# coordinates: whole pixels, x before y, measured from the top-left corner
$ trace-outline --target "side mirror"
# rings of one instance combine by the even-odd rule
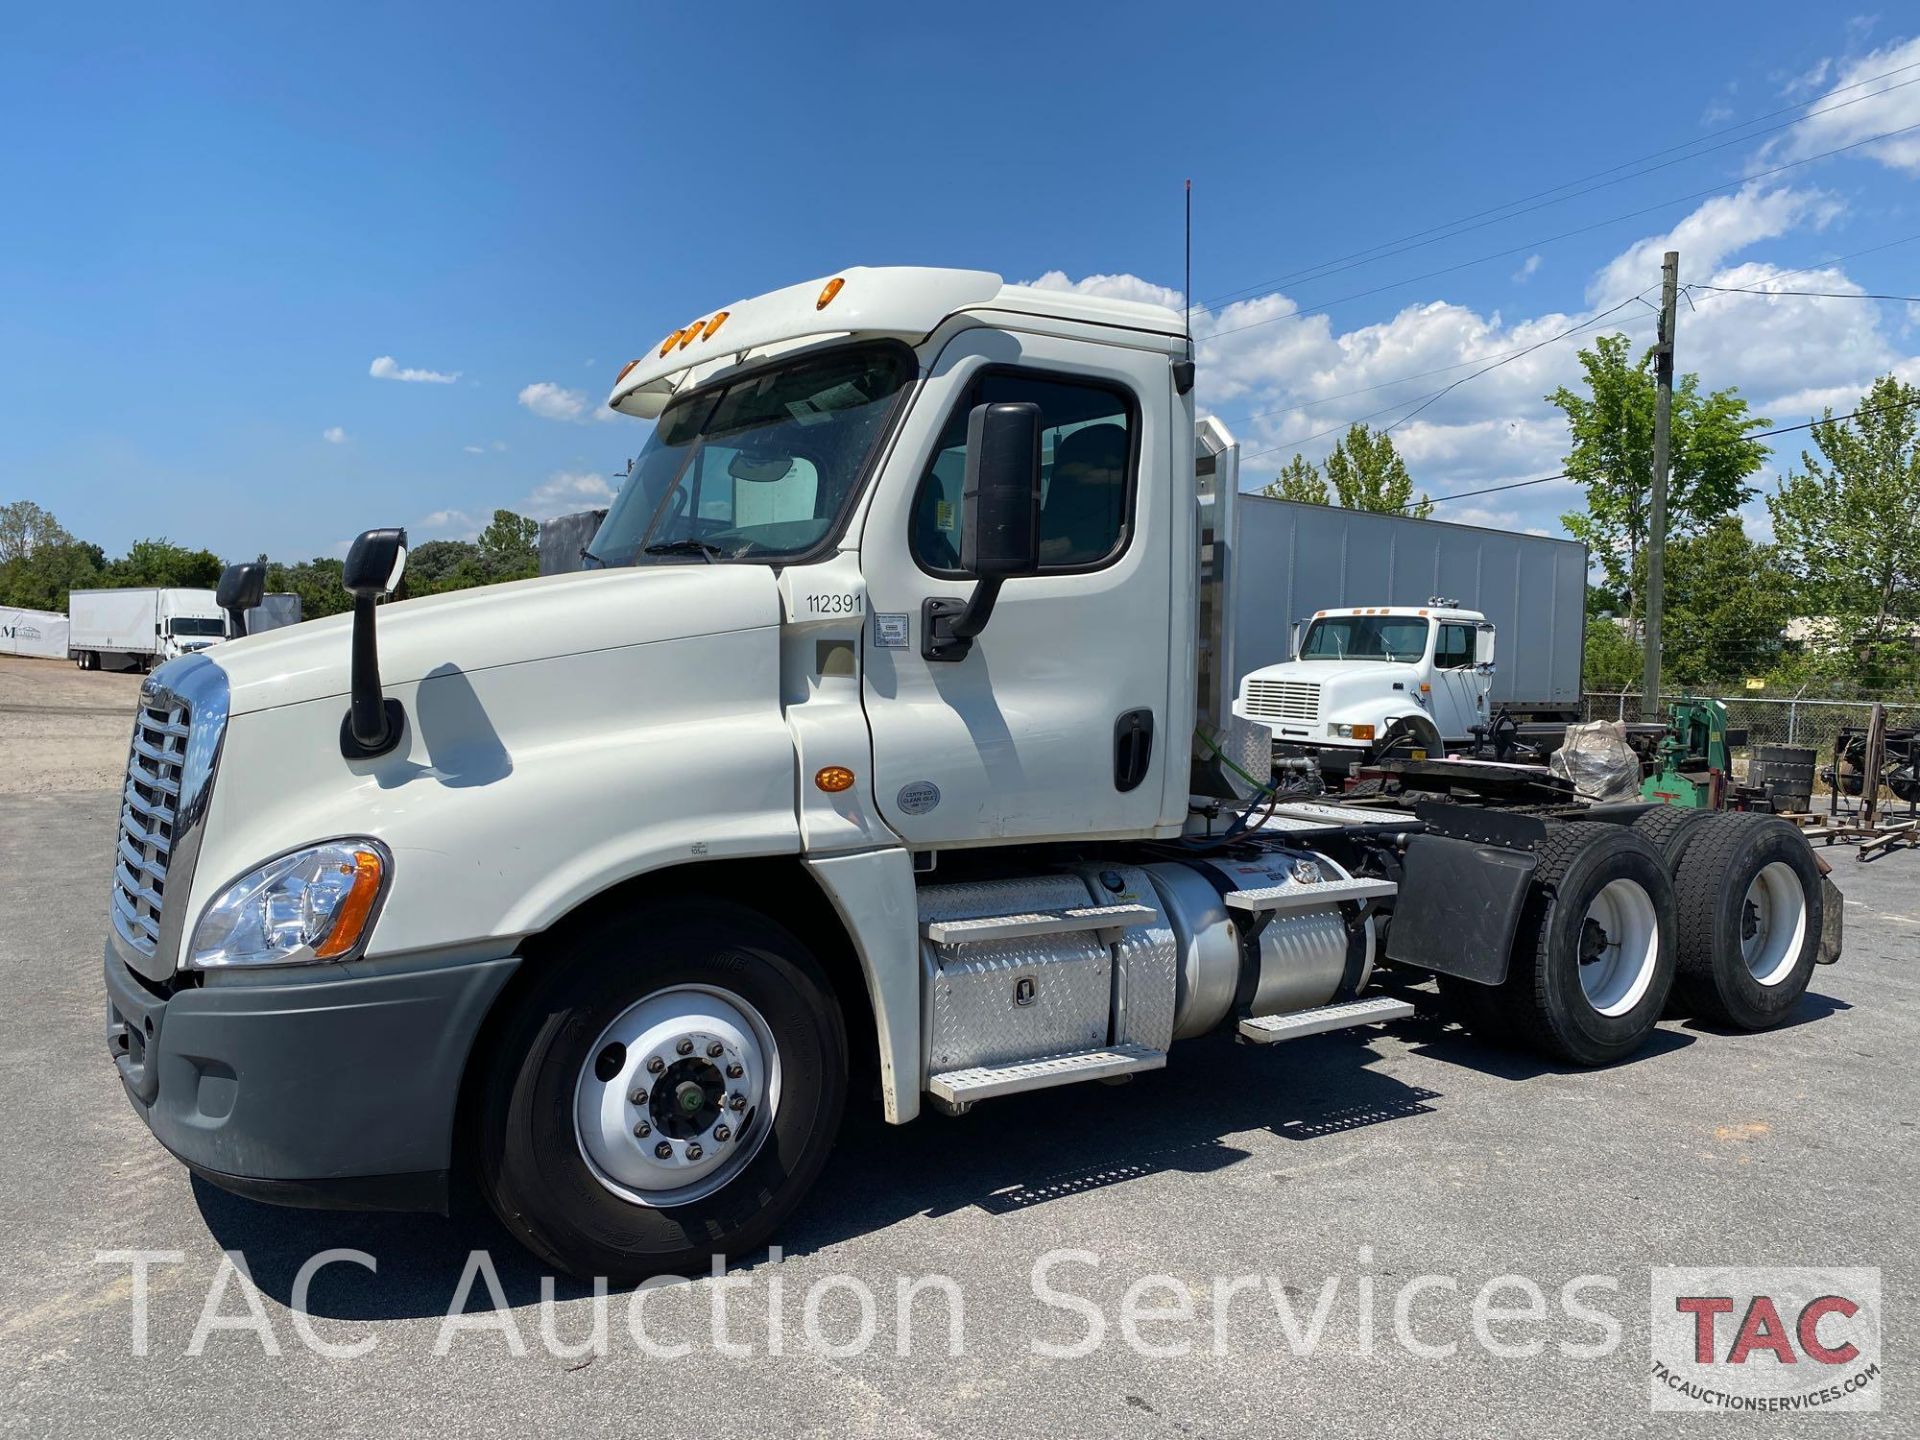
[[[923,603],[922,655],[930,661],[960,661],[970,652],[973,638],[985,630],[1004,580],[1038,573],[1041,500],[1041,418],[1037,404],[1008,402],[978,405],[970,411],[962,497],[961,569],[977,579],[972,596],[965,601],[944,597],[931,597]]]
[[[229,617],[231,633],[234,638],[244,638],[248,633],[247,612],[261,603],[264,595],[266,566],[258,562],[245,562],[226,567],[216,588],[216,603]]]
[[[343,587],[358,600],[363,597],[377,599],[393,592],[403,575],[407,548],[407,537],[404,529],[391,528],[365,531],[351,545],[343,567]]]
[[[1495,627],[1489,624],[1481,624],[1476,628],[1474,657],[1476,666],[1489,668],[1493,667],[1495,656]]]
[[[343,566],[343,585],[354,600],[351,646],[351,683],[349,711],[343,720],[340,741],[343,755],[349,759],[368,759],[384,754],[396,747],[404,731],[405,713],[398,700],[384,698],[379,671],[375,633],[377,601],[397,587],[404,570],[408,536],[403,529],[392,528],[365,531],[353,542]]]
[[[1300,649],[1302,629],[1302,622],[1296,621],[1290,626],[1289,643],[1289,660],[1298,660],[1300,656]]]

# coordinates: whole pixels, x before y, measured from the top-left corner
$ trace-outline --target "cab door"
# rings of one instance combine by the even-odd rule
[[[1433,668],[1434,679],[1435,721],[1444,739],[1451,741],[1469,738],[1473,726],[1484,722],[1484,684],[1475,663],[1476,645],[1476,626],[1467,622],[1441,621],[1436,628]]]
[[[863,696],[872,737],[874,803],[908,845],[927,846],[1152,833],[1184,819],[1172,815],[1167,770],[1170,755],[1185,767],[1186,736],[1169,737],[1171,627],[1192,622],[1189,604],[1174,605],[1170,559],[1174,399],[1168,354],[1046,336],[969,328],[941,351],[897,442],[862,529],[861,558],[870,608],[863,641]],[[1041,573],[1005,581],[987,627],[959,659],[928,658],[926,608],[929,599],[965,600],[977,582],[958,571],[967,417],[974,405],[1004,401],[1028,402],[1040,407],[1042,459]]]

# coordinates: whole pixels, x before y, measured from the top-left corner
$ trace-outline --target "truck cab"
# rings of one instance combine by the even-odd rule
[[[1343,772],[1353,759],[1399,750],[1439,751],[1468,743],[1475,727],[1486,725],[1494,667],[1495,628],[1483,614],[1437,598],[1424,606],[1370,606],[1317,611],[1298,636],[1292,661],[1253,670],[1242,679],[1233,713],[1272,732],[1277,755],[1319,754],[1324,766]]]
[[[104,951],[109,1048],[131,1102],[166,1147],[214,1184],[280,1203],[445,1209],[451,1186],[471,1182],[530,1250],[564,1271],[621,1278],[694,1271],[765,1243],[821,1171],[855,1079],[870,1080],[890,1123],[1030,1090],[1159,1070],[1177,1042],[1225,1030],[1254,1045],[1412,1014],[1412,1003],[1368,988],[1387,959],[1490,986],[1535,963],[1557,967],[1546,1043],[1574,1064],[1616,1060],[1646,1038],[1673,982],[1671,896],[1652,848],[1610,825],[1559,849],[1584,868],[1555,878],[1554,905],[1611,907],[1588,927],[1516,929],[1537,855],[1435,831],[1436,821],[1283,796],[1231,710],[1238,450],[1223,426],[1194,416],[1194,368],[1181,317],[1166,308],[1010,285],[986,271],[851,269],[709,311],[674,329],[621,370],[607,403],[653,429],[576,573],[385,604],[405,571],[404,531],[362,533],[343,566],[354,610],[170,661],[144,685],[132,737]],[[1417,660],[1376,662],[1381,674],[1440,675],[1430,633]],[[1806,980],[1797,949],[1778,970],[1789,1003]],[[1565,934],[1600,944],[1591,986]]]

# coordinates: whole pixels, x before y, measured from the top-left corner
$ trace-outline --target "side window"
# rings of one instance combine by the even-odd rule
[[[915,495],[911,529],[912,552],[923,568],[936,573],[957,574],[960,556],[967,421],[972,408],[984,403],[1029,402],[1039,406],[1042,428],[1041,570],[1055,572],[1098,567],[1124,548],[1130,524],[1134,490],[1135,409],[1124,391],[1102,384],[1046,379],[1030,374],[990,373],[976,380],[949,417]]]
[[[1474,654],[1474,632],[1471,626],[1448,623],[1440,626],[1435,655],[1435,667],[1441,669],[1466,668],[1472,666]]]

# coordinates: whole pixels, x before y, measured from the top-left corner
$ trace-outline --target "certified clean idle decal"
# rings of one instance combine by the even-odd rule
[[[938,787],[930,781],[910,782],[901,788],[897,796],[897,807],[903,814],[918,815],[929,812],[939,804],[941,797]]]

